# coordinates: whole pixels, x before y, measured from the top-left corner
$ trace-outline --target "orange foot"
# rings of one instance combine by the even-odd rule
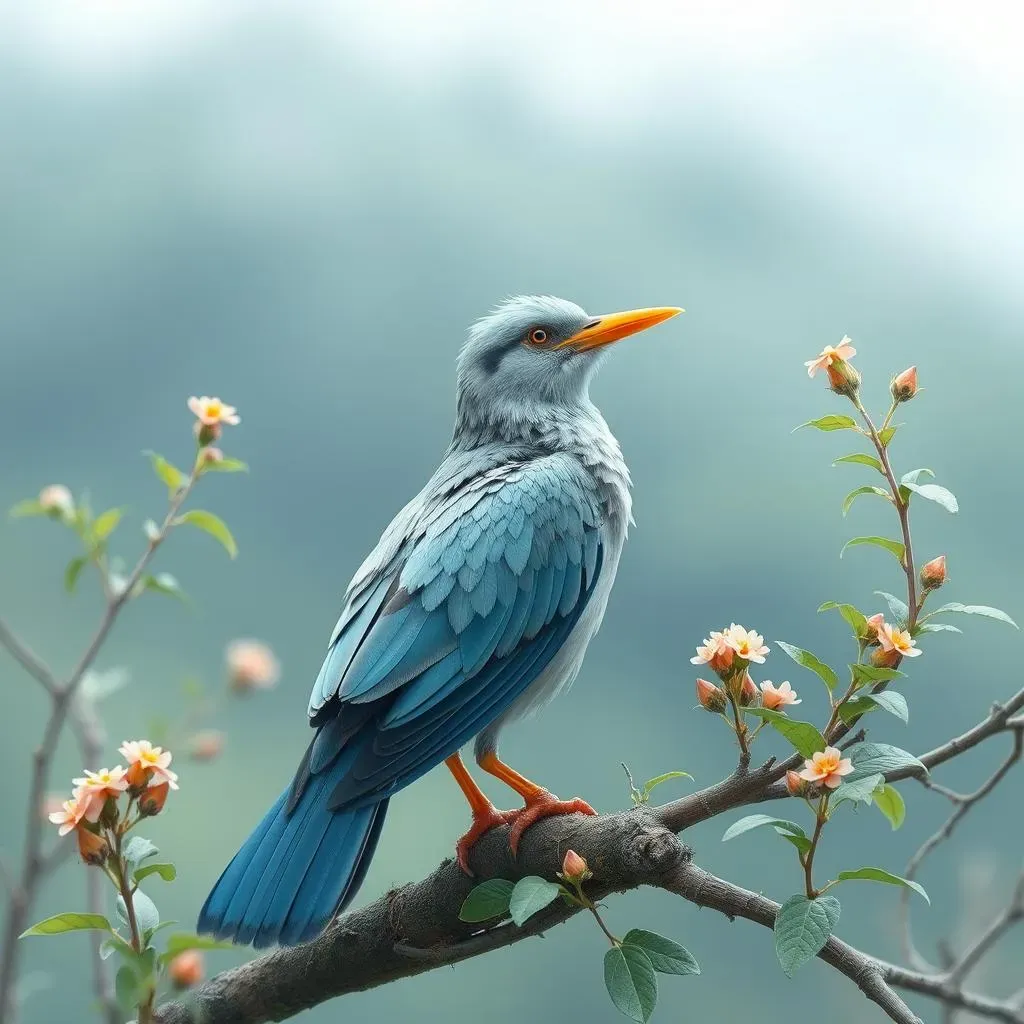
[[[507,813],[506,820],[512,823],[509,839],[510,846],[513,854],[517,854],[520,841],[525,831],[538,820],[550,816],[579,813],[587,815],[598,814],[588,803],[578,797],[567,801],[560,800],[553,794],[543,789],[536,794],[526,798],[526,804],[522,809]]]
[[[456,858],[463,872],[473,878],[474,874],[469,864],[469,855],[472,848],[483,835],[494,828],[505,825],[514,820],[521,811],[501,811],[488,802],[484,809],[474,810],[470,829],[459,839],[456,845]]]

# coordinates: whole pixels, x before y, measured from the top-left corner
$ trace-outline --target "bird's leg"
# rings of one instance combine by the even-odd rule
[[[466,768],[460,755],[456,753],[444,761],[468,801],[472,814],[472,823],[470,828],[456,843],[456,854],[459,865],[466,874],[472,877],[474,873],[469,866],[469,852],[480,837],[493,828],[508,823],[519,811],[504,812],[497,809],[477,785]]]
[[[505,821],[512,823],[509,840],[513,855],[517,852],[519,843],[524,832],[537,821],[548,816],[578,813],[593,815],[597,813],[591,806],[580,798],[564,801],[559,799],[549,791],[527,779],[499,759],[496,753],[489,751],[478,757],[478,763],[483,770],[504,782],[524,798],[525,807],[515,812],[506,812]]]

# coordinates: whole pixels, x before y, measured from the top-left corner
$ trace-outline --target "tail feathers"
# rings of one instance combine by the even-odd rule
[[[288,808],[289,790],[284,792],[224,871],[200,911],[198,930],[240,943],[262,947],[277,943],[291,946],[315,937],[354,897],[369,867],[387,811],[387,801],[353,810],[328,811],[329,794],[338,781],[333,770],[311,778],[293,809]]]

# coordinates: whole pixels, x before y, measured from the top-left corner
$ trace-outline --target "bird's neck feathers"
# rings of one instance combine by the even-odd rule
[[[496,446],[515,448],[519,458],[535,452],[538,456],[558,452],[572,455],[591,473],[614,514],[625,523],[631,521],[630,476],[620,446],[600,412],[586,393],[569,405],[541,405],[534,400],[519,402],[510,397],[500,403],[480,405],[460,388],[455,427],[449,453],[465,453]]]

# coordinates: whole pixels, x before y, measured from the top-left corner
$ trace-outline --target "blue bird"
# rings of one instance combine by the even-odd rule
[[[475,840],[496,825],[509,824],[513,852],[526,828],[545,815],[595,812],[583,800],[562,801],[498,759],[498,736],[503,724],[545,703],[573,680],[605,610],[631,517],[630,477],[618,444],[589,395],[589,381],[609,344],[681,313],[669,306],[594,317],[572,302],[551,297],[516,297],[473,325],[458,359],[457,415],[452,441],[439,468],[420,493],[399,512],[352,580],[307,708],[315,734],[291,782],[221,875],[200,912],[198,930],[259,947],[303,942],[315,936],[353,899],[368,869],[393,795],[444,761],[469,802],[473,823],[455,849],[465,871]],[[474,736],[476,763],[524,798],[522,810],[499,812],[473,781],[458,752]]]

